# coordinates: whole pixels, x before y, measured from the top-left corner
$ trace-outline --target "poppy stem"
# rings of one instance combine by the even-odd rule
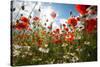
[[[20,12],[21,8],[21,6],[17,14],[15,19],[17,20],[17,18]],[[24,4],[24,0],[22,4],[23,6]]]
[[[71,10],[70,12],[70,16],[73,17],[73,14]]]
[[[37,4],[37,2],[36,2],[33,8],[32,9],[32,10],[29,14],[28,18],[29,18],[33,11]]]

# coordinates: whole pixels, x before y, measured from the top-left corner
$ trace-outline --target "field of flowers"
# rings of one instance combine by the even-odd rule
[[[57,15],[56,10],[51,11],[49,17],[53,19],[50,19],[47,17],[44,19],[39,16],[28,16],[28,17],[23,14],[20,14],[20,17],[16,18],[18,19],[14,21],[13,20],[11,25],[12,33],[11,31],[12,37],[12,45],[11,43],[12,49],[11,59],[12,57],[12,64],[13,66],[20,65],[31,65],[46,64],[50,64],[67,63],[84,62],[93,61],[97,61],[97,6],[93,5],[84,5],[76,4],[74,6],[76,10],[79,14],[80,15],[76,16],[73,15],[74,11],[70,11],[70,13],[65,13],[70,15],[68,19],[67,17],[65,22],[59,25],[59,28],[52,27],[55,22],[54,18],[55,20],[57,17]],[[21,8],[24,12],[25,6],[22,6]],[[12,6],[11,12],[12,10],[12,14],[15,10]],[[37,10],[41,12],[41,9],[40,8]],[[31,11],[34,13],[35,13],[35,11]],[[71,4],[67,4],[65,5],[69,5]],[[13,13],[12,15],[14,15]],[[37,2],[36,3],[37,5]],[[13,19],[13,16],[12,17]]]

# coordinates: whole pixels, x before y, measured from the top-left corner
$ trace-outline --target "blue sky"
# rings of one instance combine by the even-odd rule
[[[71,10],[74,16],[78,16],[80,14],[76,11],[75,6],[74,4],[61,4],[57,3],[53,3],[51,4],[50,4],[52,8],[58,12],[59,16],[57,17],[62,18],[66,18],[66,19],[70,17],[70,12]]]

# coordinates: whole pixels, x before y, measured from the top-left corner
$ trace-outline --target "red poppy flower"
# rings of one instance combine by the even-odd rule
[[[86,31],[90,33],[91,32],[96,28],[97,24],[97,19],[90,19],[86,21]]]
[[[56,39],[55,44],[61,44],[63,42],[61,40],[57,40]]]
[[[79,49],[82,47],[80,46],[76,47]]]
[[[55,29],[54,31],[53,29],[53,33],[56,33]]]
[[[59,39],[55,38],[51,41],[55,44],[61,44],[63,42]]]
[[[23,16],[19,19],[24,22],[29,22],[29,19],[27,17]]]
[[[37,43],[38,46],[41,47],[43,40],[41,39],[39,39]]]
[[[28,26],[27,30],[31,31],[33,30],[29,27]]]
[[[67,33],[69,30],[68,28],[64,28],[64,29]]]
[[[17,31],[18,30],[27,29],[28,28],[28,24],[26,23],[18,23],[16,26]]]
[[[77,24],[77,20],[74,18],[69,18],[67,23],[73,26],[76,26]]]
[[[59,33],[60,31],[61,30],[57,28],[56,31],[56,33]]]
[[[52,18],[56,18],[56,11],[55,13],[54,11],[50,14]]]
[[[44,31],[40,32],[44,35],[46,34],[46,31]]]
[[[48,22],[48,19],[46,19],[46,22]]]
[[[87,13],[86,9],[90,6],[88,5],[79,5],[79,4],[75,6],[76,10],[81,14],[83,15]]]
[[[71,41],[73,41],[75,36],[74,35],[73,33],[69,33],[64,36],[65,37],[65,41],[73,42]]]
[[[49,26],[48,25],[48,29],[51,29],[53,27]]]
[[[36,16],[32,19],[35,21],[40,21],[40,18]]]

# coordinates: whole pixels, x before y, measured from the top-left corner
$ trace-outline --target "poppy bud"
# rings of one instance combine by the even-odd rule
[[[37,10],[40,12],[41,12],[41,9]]]
[[[17,8],[12,8],[11,11],[15,11],[16,9]]]
[[[24,22],[28,22],[29,21],[28,18],[27,18],[23,16],[19,19]]]
[[[23,11],[25,9],[24,5],[21,7]]]
[[[63,24],[63,28],[64,27],[67,25]]]
[[[23,14],[20,15],[23,16]]]
[[[46,22],[44,25],[46,26]]]
[[[31,18],[31,16],[28,17]]]

